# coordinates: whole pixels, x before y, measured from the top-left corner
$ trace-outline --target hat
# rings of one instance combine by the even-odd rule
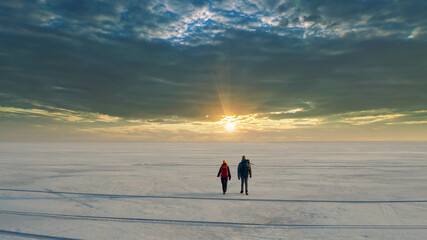
[[[226,164],[228,162],[225,160],[223,160],[223,163]]]

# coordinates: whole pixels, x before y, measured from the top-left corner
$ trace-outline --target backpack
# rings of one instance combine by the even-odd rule
[[[240,163],[241,165],[241,169],[240,174],[241,172],[241,177],[247,178],[249,174],[250,168],[250,164],[249,160],[246,160]]]
[[[223,164],[221,167],[221,178],[228,178],[228,166],[227,164]]]

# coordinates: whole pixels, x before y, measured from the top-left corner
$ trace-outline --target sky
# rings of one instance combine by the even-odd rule
[[[150,0],[1,0],[0,5],[0,141],[163,141],[208,142],[213,141],[240,142],[321,141],[427,141],[427,2],[423,0],[220,0]]]

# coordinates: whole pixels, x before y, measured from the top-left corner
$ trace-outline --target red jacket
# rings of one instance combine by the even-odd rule
[[[229,168],[227,164],[225,163],[223,164],[222,164],[217,175],[217,177],[221,176],[221,178],[227,178],[231,179],[230,169]]]

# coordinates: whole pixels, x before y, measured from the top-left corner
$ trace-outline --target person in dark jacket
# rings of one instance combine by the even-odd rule
[[[252,178],[251,162],[250,164],[249,159],[245,159],[247,158],[243,155],[242,157],[242,161],[239,163],[238,168],[238,177],[239,181],[241,178],[241,190],[240,192],[242,195],[244,186],[245,186],[245,192],[247,196],[248,194],[248,177]]]
[[[229,166],[228,168],[227,161],[225,160],[223,160],[223,164],[221,166],[217,175],[217,177],[220,177],[221,175],[221,180],[223,192],[223,194],[225,194],[227,190],[227,186],[228,180],[231,180],[231,176]]]

